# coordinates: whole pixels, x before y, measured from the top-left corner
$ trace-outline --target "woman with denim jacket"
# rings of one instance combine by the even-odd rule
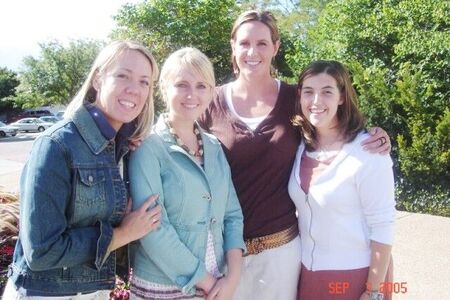
[[[152,83],[158,72],[157,64],[149,51],[137,43],[117,41],[104,48],[97,57],[84,84],[68,108],[68,118],[52,127],[36,139],[29,158],[22,173],[20,185],[21,193],[20,231],[9,273],[9,279],[3,298],[9,299],[108,299],[115,282],[116,257],[115,250],[133,240],[138,239],[159,226],[160,208],[148,209],[154,202],[156,197],[141,201],[142,205],[132,212],[119,162],[128,150],[128,138],[145,137],[153,119]]]
[[[161,226],[130,246],[131,265],[134,273],[131,283],[131,299],[232,299],[240,277],[240,267],[245,246],[243,240],[243,215],[231,179],[230,169],[219,142],[214,136],[205,133],[195,120],[204,112],[213,97],[215,82],[212,64],[204,54],[193,48],[183,48],[173,53],[166,61],[161,71],[160,82],[161,93],[168,107],[168,113],[161,115],[151,134],[131,156],[129,167],[131,194],[137,206],[150,195],[159,194],[158,202],[162,208]]]

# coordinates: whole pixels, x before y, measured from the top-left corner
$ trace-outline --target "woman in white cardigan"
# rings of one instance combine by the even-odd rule
[[[302,267],[298,295],[298,299],[328,299],[339,295],[341,299],[383,299],[383,292],[387,291],[386,277],[389,267],[394,231],[395,211],[394,184],[391,159],[388,155],[371,154],[364,150],[360,143],[366,136],[363,118],[356,105],[356,94],[347,71],[343,65],[335,61],[315,61],[299,75],[298,90],[300,98],[293,123],[299,126],[303,139],[299,147],[289,183],[289,192],[298,210],[302,245]],[[380,138],[380,145],[386,142],[385,138]],[[385,293],[384,299],[390,299],[389,293]]]

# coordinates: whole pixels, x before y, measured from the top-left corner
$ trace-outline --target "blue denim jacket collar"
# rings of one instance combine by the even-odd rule
[[[73,122],[77,128],[81,136],[93,153],[98,154],[100,153],[108,146],[109,142],[103,135],[87,110],[83,105],[82,107],[75,112],[72,118]]]

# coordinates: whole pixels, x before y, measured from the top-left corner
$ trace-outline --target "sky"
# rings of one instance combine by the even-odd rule
[[[17,72],[22,68],[22,59],[26,56],[38,57],[40,49],[38,43],[46,42],[56,39],[64,44],[71,39],[105,39],[115,26],[112,18],[124,4],[141,2],[137,0],[0,0],[0,67],[4,67]]]

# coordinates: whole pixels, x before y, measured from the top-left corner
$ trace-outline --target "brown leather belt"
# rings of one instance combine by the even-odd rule
[[[299,235],[298,225],[294,225],[286,229],[276,233],[260,237],[253,238],[245,240],[247,251],[244,256],[257,254],[265,250],[275,248],[286,244],[291,241]]]

